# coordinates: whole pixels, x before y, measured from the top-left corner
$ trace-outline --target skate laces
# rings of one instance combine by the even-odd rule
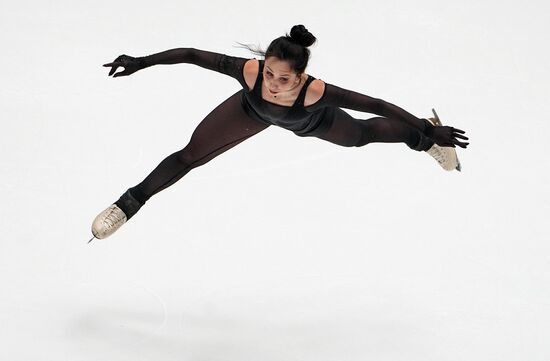
[[[104,222],[106,226],[105,229],[110,229],[116,227],[123,221],[124,217],[122,216],[123,212],[121,210],[119,211],[118,207],[114,206],[106,216],[104,219]]]
[[[435,158],[438,163],[443,164],[445,163],[446,159],[444,152],[441,151],[438,146],[434,144],[434,146],[427,152],[434,158]]]

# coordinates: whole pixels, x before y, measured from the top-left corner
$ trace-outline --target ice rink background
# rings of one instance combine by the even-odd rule
[[[3,4],[0,19],[2,86],[0,90],[1,126],[0,281],[0,360],[207,360],[212,361],[305,360],[324,361],[357,360],[550,360],[550,231],[549,120],[550,8],[545,1],[378,2],[349,0],[324,4],[312,1],[244,2],[206,1],[117,2],[23,1]],[[189,64],[161,65],[121,78],[109,78],[103,65],[121,54],[142,56],[178,47],[191,47],[251,58],[255,55],[235,47],[237,41],[266,46],[296,24],[304,24],[317,38],[307,72],[330,83],[389,101],[420,117],[429,117],[434,106],[444,124],[466,130],[472,144],[465,150],[457,148],[464,172],[444,172],[429,155],[412,151],[403,144],[373,144],[360,148],[346,148],[271,127],[197,169],[155,197],[112,238],[87,244],[92,219],[129,187],[139,183],[163,158],[186,145],[195,127],[217,105],[240,88],[235,79]],[[367,118],[375,115],[348,111],[356,117]]]

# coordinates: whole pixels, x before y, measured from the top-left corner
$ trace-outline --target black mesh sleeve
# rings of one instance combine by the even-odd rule
[[[306,108],[310,111],[314,111],[323,107],[331,106],[338,107],[360,111],[374,114],[403,121],[417,129],[423,132],[425,131],[426,123],[423,119],[418,118],[397,106],[381,99],[375,98],[354,91],[348,90],[325,82],[325,90],[320,100]]]
[[[146,67],[159,64],[165,64],[188,63],[200,66],[201,67],[228,75],[236,79],[244,89],[248,89],[247,85],[244,79],[243,72],[244,65],[249,59],[231,56],[223,54],[191,48],[177,48],[146,56],[142,58]]]

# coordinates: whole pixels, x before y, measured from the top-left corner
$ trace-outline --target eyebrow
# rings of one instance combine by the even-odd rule
[[[273,71],[270,67],[266,65],[267,69],[268,68],[272,73]],[[285,73],[285,74],[280,75],[282,76],[286,76],[291,74],[289,73]]]

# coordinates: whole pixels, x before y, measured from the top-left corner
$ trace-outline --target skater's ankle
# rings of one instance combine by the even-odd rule
[[[134,216],[144,204],[135,198],[131,192],[128,190],[114,203],[125,213],[127,220],[128,220]]]
[[[145,204],[150,197],[145,194],[138,185],[138,186],[133,187],[128,189],[128,190],[133,198],[135,198],[139,203],[144,204]]]
[[[435,144],[433,140],[425,135],[419,132],[418,131],[419,137],[418,142],[414,145],[408,145],[412,150],[421,151],[426,151],[428,150]]]

